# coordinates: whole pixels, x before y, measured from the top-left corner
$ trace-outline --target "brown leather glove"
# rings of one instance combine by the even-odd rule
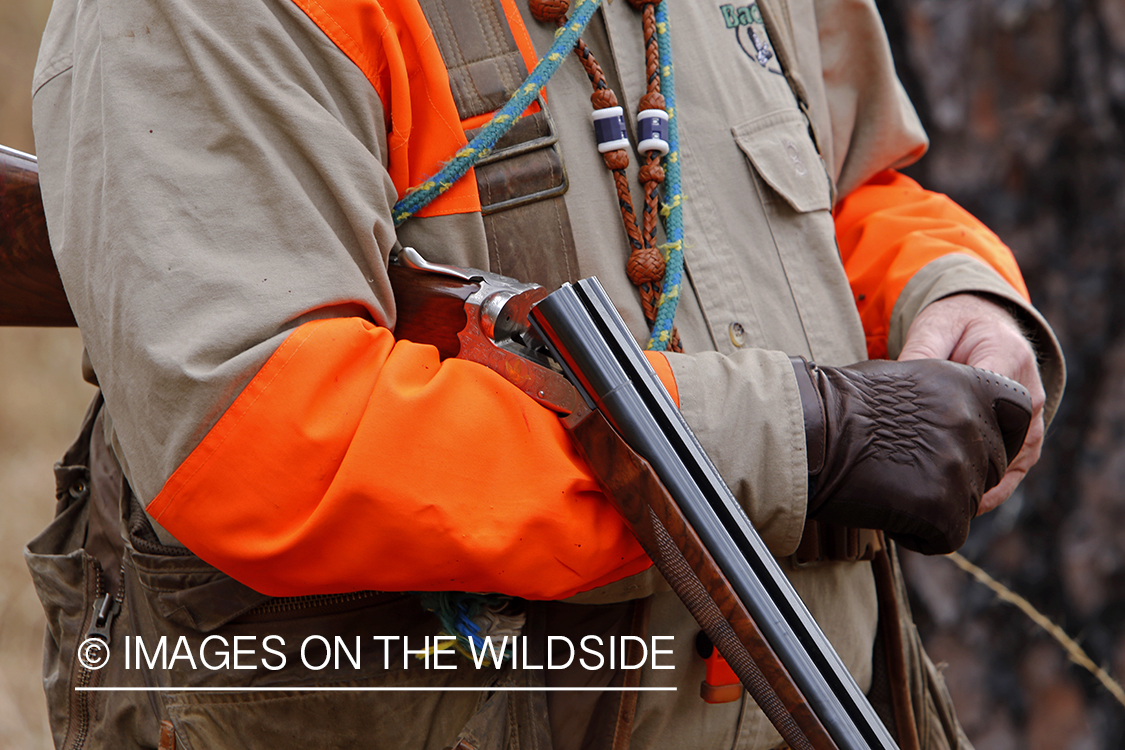
[[[1030,396],[1020,384],[990,372],[950,362],[934,360],[898,361],[872,360],[841,368],[821,367],[800,358],[792,358],[804,408],[810,477],[809,517],[835,524],[885,530],[903,546],[927,554],[946,554],[963,545],[983,494],[997,484],[1022,445],[1032,414]]]

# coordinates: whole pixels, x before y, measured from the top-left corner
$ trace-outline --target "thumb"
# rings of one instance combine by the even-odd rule
[[[954,326],[944,326],[935,324],[929,316],[917,318],[909,329],[906,340],[898,358],[899,361],[926,359],[944,360],[949,359],[959,339],[959,333]]]

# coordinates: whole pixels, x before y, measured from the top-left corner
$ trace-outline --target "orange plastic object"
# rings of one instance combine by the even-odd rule
[[[697,651],[704,660],[706,665],[705,679],[700,685],[700,696],[706,703],[719,704],[732,702],[742,699],[743,685],[728,663],[703,632],[699,632],[696,643]]]

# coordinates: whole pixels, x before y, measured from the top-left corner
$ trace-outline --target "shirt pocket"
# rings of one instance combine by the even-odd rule
[[[763,181],[795,211],[800,214],[831,208],[831,191],[829,179],[820,156],[809,134],[807,121],[801,111],[787,110],[764,115],[732,128],[735,141]]]
[[[781,272],[770,278],[781,278],[788,287],[807,345],[807,351],[798,351],[787,337],[789,352],[802,354],[824,364],[847,364],[863,357],[863,337],[851,291],[837,251],[834,221],[831,214],[832,194],[828,173],[811,137],[807,120],[800,110],[789,108],[756,117],[730,129],[736,143],[745,156],[776,250]],[[761,314],[765,331],[781,330],[792,319],[790,307],[774,305]]]

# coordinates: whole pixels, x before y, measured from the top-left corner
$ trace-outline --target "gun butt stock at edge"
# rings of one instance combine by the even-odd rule
[[[395,332],[411,331],[410,339],[438,345],[442,355],[475,360],[501,373],[535,399],[555,411],[650,557],[793,750],[898,750],[895,743],[763,543],[679,413],[595,278],[567,285],[548,295],[539,287],[477,271],[428,264],[408,249],[398,252],[390,274],[399,308],[425,312]],[[76,326],[49,246],[35,157],[0,146],[0,326]],[[544,341],[567,379],[520,337]],[[441,299],[417,299],[438,293]]]
[[[36,157],[0,145],[0,326],[50,326],[71,327],[76,325],[50,248],[40,190]]]

